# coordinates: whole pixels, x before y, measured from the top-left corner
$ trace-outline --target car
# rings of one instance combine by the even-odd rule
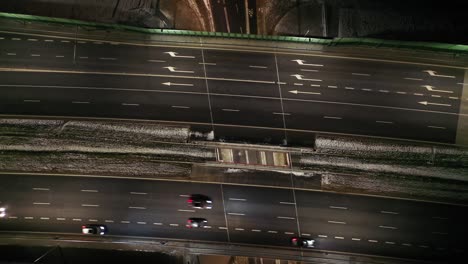
[[[291,239],[291,244],[294,246],[298,247],[311,248],[315,247],[315,241],[316,240],[307,238],[299,237],[294,237],[292,238]]]
[[[4,207],[0,207],[0,218],[2,218],[6,216],[6,208]]]
[[[189,218],[187,221],[186,227],[189,228],[202,228],[209,222],[204,218]]]
[[[82,233],[85,234],[104,235],[108,232],[108,230],[107,226],[99,224],[90,224],[86,225],[83,225],[82,228]]]
[[[200,194],[191,194],[187,201],[189,205],[193,208],[198,209],[212,209],[212,200],[210,197]]]

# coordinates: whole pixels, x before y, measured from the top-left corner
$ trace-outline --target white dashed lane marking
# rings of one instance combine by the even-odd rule
[[[127,208],[131,209],[144,210],[147,208],[143,207],[137,207],[131,206]]]
[[[97,193],[98,191],[98,190],[84,189],[80,191],[83,192],[90,192]]]
[[[33,202],[34,205],[50,205],[50,203],[44,202]]]
[[[48,191],[51,189],[47,188],[36,187],[31,189],[34,189],[32,190],[39,191]]]
[[[99,207],[99,205],[95,204],[83,204],[80,206],[85,207]]]
[[[386,214],[392,214],[396,215],[400,213],[396,212],[390,211],[380,211],[381,213]]]
[[[318,237],[325,238],[329,237],[326,235],[318,235]]]
[[[358,238],[352,238],[353,241],[360,241],[362,239]]]
[[[147,193],[145,192],[130,192],[130,194],[137,195],[147,195]]]
[[[279,216],[277,216],[278,219],[282,219],[295,220],[295,218],[293,217]]]
[[[347,207],[335,206],[329,206],[329,208],[334,209],[338,209],[345,210],[349,209]]]
[[[328,223],[337,224],[346,224],[346,222],[338,221],[327,221]]]
[[[379,228],[388,229],[397,229],[397,227],[390,226],[386,226],[380,225]]]

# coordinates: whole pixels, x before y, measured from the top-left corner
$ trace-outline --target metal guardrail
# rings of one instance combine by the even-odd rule
[[[341,38],[327,39],[287,36],[281,36],[259,35],[232,33],[195,31],[185,30],[163,29],[145,28],[125,25],[90,22],[72,19],[58,18],[0,12],[0,18],[8,18],[22,20],[28,20],[44,22],[65,24],[90,27],[139,32],[149,34],[192,36],[230,38],[275,41],[289,42],[333,46],[353,46],[380,47],[402,49],[425,50],[425,51],[444,52],[468,55],[468,45],[452,44],[432,42],[402,41],[398,41],[368,38]]]

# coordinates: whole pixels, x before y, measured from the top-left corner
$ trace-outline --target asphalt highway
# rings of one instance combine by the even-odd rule
[[[466,227],[467,207],[393,199],[276,188],[194,183],[121,179],[26,175],[2,175],[0,190],[0,206],[7,207],[7,217],[0,219],[0,231],[10,231],[80,233],[82,224],[106,224],[109,229],[109,235],[154,237],[269,245],[295,249],[288,244],[291,237],[300,236],[316,239],[317,243],[316,249],[428,260],[444,260],[466,256],[467,246],[465,242],[468,231]],[[187,195],[200,192],[213,198],[213,210],[192,209],[186,202]],[[186,229],[185,222],[188,217],[202,217],[208,219],[208,227],[201,229]],[[312,249],[304,249],[303,254],[310,253]]]
[[[265,130],[287,143],[297,133],[326,132],[451,143],[455,141],[458,118],[467,118],[459,115],[464,69],[374,60],[364,60],[339,57],[315,56],[213,49],[203,49],[199,47],[143,46],[97,41],[68,39],[64,37],[6,33],[0,31],[0,114],[9,114],[130,118],[186,122],[215,128],[215,136],[222,137],[227,125],[231,134],[254,134],[259,130]]]

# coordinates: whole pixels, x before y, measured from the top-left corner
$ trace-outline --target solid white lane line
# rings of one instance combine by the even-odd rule
[[[249,65],[250,68],[256,68],[265,69],[268,67],[266,66],[261,66]]]
[[[34,219],[34,217],[26,216],[28,217],[24,217],[24,219],[28,219],[29,220]]]
[[[422,79],[418,78],[411,78],[407,77],[403,79],[409,80],[420,81],[422,81]]]
[[[352,73],[352,75],[363,76],[370,76],[370,74],[362,73]]]
[[[353,241],[360,241],[362,239],[358,238],[352,238]]]
[[[373,90],[368,88],[364,88],[360,90],[367,91],[371,91]]]
[[[162,60],[146,60],[149,62],[156,62],[163,63],[167,61]]]
[[[400,94],[407,94],[407,92],[398,91],[395,93]]]
[[[269,231],[266,232],[270,233],[279,233],[277,231],[269,230]]]
[[[121,223],[125,224],[129,224],[131,222],[129,221],[121,221]]]
[[[81,192],[90,192],[97,193],[98,191],[98,190],[84,189],[82,189]]]
[[[390,226],[386,226],[380,225],[379,228],[388,229],[399,229],[396,227]]]
[[[50,205],[50,203],[42,202],[33,202],[34,205]]]
[[[250,230],[253,232],[261,232],[261,230],[255,229]]]
[[[341,120],[342,118],[341,117],[329,116],[323,116],[324,119],[330,119]]]
[[[248,201],[246,199],[240,198],[229,198],[229,200],[234,201]]]
[[[89,222],[98,222],[98,220],[96,219],[88,219]]]
[[[143,192],[130,192],[130,194],[137,195],[147,195],[147,193]]]
[[[299,86],[303,86],[303,84],[301,83],[293,83],[294,85]]]
[[[355,88],[351,87],[345,87],[345,89],[352,90],[356,89]]]
[[[29,41],[38,41],[38,39],[26,39]]]
[[[40,217],[41,220],[49,220],[51,218],[47,217]]]
[[[99,207],[99,205],[93,204],[81,204],[82,207]]]
[[[308,69],[300,69],[300,71],[313,72],[318,72],[318,70]]]
[[[33,190],[38,191],[48,191],[51,189],[47,188],[34,187],[33,189],[32,187]]]
[[[137,222],[137,224],[144,225],[146,225],[146,222]]]
[[[278,202],[281,204],[291,205],[295,205],[295,203],[293,202]]]
[[[328,223],[337,224],[346,224],[346,222],[338,221],[327,221]]]
[[[59,58],[63,58],[65,56],[61,55],[57,55],[54,57]]]
[[[105,220],[106,223],[114,223],[114,220]]]
[[[154,225],[164,225],[162,223],[156,222],[154,223],[152,224]]]
[[[391,245],[395,244],[395,242],[389,241],[385,241],[385,244],[393,244]]]
[[[218,229],[224,230],[228,230],[227,229],[226,227],[218,227]]]
[[[98,59],[105,60],[117,60],[117,58],[107,57],[101,57]]]
[[[406,243],[402,243],[403,246],[412,246],[412,244]]]
[[[316,84],[310,84],[311,87],[319,87],[322,85]]]
[[[340,236],[336,236],[333,238],[338,239],[344,240],[343,239],[345,238]]]
[[[448,233],[444,232],[433,231],[432,234],[444,235],[448,235]]]
[[[329,208],[334,209],[338,209],[347,210],[348,208],[347,207],[335,206],[329,206]]]
[[[284,234],[289,235],[293,235],[295,233],[291,232],[284,232]]]
[[[15,216],[10,216],[7,218],[12,219],[17,219],[19,217]]]
[[[193,212],[191,213],[195,212],[195,210],[185,209],[178,209],[178,211],[183,212]]]
[[[386,214],[396,214],[394,215],[400,214],[398,212],[388,211],[380,211],[381,213]]]
[[[36,100],[26,99],[28,100],[23,100],[23,102],[38,103],[40,102],[40,100]]]
[[[187,109],[191,108],[190,107],[186,106],[170,106],[173,108]]]
[[[389,121],[385,121],[377,120],[376,123],[389,124],[393,124],[393,122]]]
[[[170,226],[179,226],[179,224],[175,224],[174,223],[170,224]]]
[[[143,210],[147,209],[144,207],[135,207],[131,206],[127,208],[132,209]]]
[[[66,218],[55,218],[59,221],[63,221],[67,219]]]
[[[242,228],[235,228],[235,230],[240,231],[244,231],[244,229]]]
[[[238,112],[241,110],[235,109],[222,109],[222,111],[233,112]]]
[[[139,106],[139,104],[131,103],[122,103],[123,106]]]
[[[30,56],[35,57],[40,57],[40,54],[30,54]]]
[[[293,220],[296,218],[292,217],[280,216],[277,216],[278,219],[284,219]]]
[[[88,104],[91,102],[83,101],[72,101],[73,104]]]
[[[434,219],[444,220],[448,220],[448,218],[444,217],[436,216],[431,217]]]
[[[379,242],[376,240],[368,240],[368,242],[375,243]]]
[[[289,113],[283,113],[277,112],[273,112],[273,114],[278,115],[292,115]]]
[[[337,88],[337,86],[336,86],[335,86],[330,85],[326,87],[330,88]]]
[[[228,215],[235,215],[239,216],[243,216],[246,214],[240,213],[228,213]]]
[[[72,221],[82,221],[82,219],[77,218],[73,218]]]
[[[325,238],[329,237],[326,235],[318,235],[318,237]]]
[[[435,126],[427,126],[428,128],[441,129],[447,129],[445,127]]]
[[[17,54],[15,53],[7,53],[7,55],[11,56],[15,56]]]

